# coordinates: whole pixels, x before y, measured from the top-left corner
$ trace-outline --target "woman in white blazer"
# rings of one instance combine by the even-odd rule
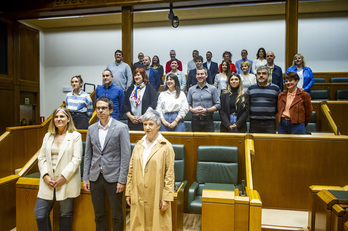
[[[80,195],[81,183],[81,178],[79,169],[82,155],[82,145],[81,134],[77,132],[70,114],[66,108],[58,108],[53,112],[53,116],[43,142],[38,158],[38,163],[40,174],[40,182],[37,202],[35,208],[35,213],[38,229],[39,231],[44,230],[51,230],[51,224],[49,215],[54,205],[55,201],[59,201],[60,213],[59,226],[61,230],[71,230],[74,199]]]

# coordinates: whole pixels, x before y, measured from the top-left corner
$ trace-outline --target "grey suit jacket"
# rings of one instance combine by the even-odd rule
[[[128,126],[121,122],[115,120],[111,117],[112,121],[106,136],[104,146],[102,149],[99,139],[99,133],[98,122],[88,127],[84,160],[84,168],[83,181],[96,181],[98,178],[102,167],[104,179],[108,182],[113,183],[115,182],[126,183],[126,182],[131,154],[130,147],[130,139],[128,130]]]

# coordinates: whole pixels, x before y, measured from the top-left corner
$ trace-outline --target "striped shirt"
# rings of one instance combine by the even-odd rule
[[[274,84],[269,84],[269,85],[265,87],[261,87],[257,84],[255,84],[250,86],[246,92],[249,96],[250,108],[250,118],[253,119],[276,119],[277,110],[277,106],[278,96],[280,92],[280,90],[278,86]]]
[[[93,112],[93,103],[89,95],[85,92],[81,90],[80,93],[76,94],[73,91],[68,93],[66,97],[66,108],[70,111],[76,112],[87,113],[88,116],[91,116]]]

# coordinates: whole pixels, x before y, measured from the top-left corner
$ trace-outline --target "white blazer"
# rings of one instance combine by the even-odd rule
[[[76,131],[72,133],[67,132],[63,142],[60,147],[60,148],[56,165],[56,170],[54,174],[53,172],[51,158],[51,148],[54,140],[54,136],[49,133],[46,133],[43,142],[38,158],[38,163],[40,174],[40,182],[38,196],[39,198],[47,200],[53,200],[54,194],[54,189],[46,184],[42,176],[49,174],[53,179],[57,179],[59,176],[63,175],[67,180],[60,188],[56,188],[56,200],[59,201],[64,200],[67,198],[75,198],[80,195],[81,186],[80,165],[82,153],[82,143],[81,134]]]

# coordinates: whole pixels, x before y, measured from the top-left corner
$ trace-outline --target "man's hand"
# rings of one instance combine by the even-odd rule
[[[83,181],[83,186],[86,191],[90,191],[90,182],[89,181],[85,181],[84,183]]]
[[[118,181],[117,186],[116,194],[117,193],[122,193],[124,191],[125,185],[126,184],[120,183]]]
[[[192,109],[192,112],[195,114],[202,114],[206,113],[206,109],[200,106],[197,107]]]

